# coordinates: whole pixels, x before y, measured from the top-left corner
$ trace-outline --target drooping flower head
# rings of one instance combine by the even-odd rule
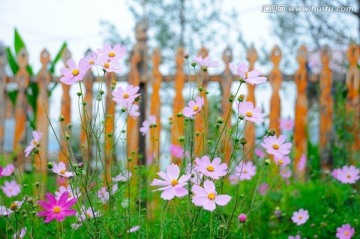
[[[150,115],[149,120],[145,120],[142,124],[142,128],[141,126],[140,131],[143,134],[141,135],[145,135],[149,132],[150,128],[156,126],[156,116],[154,115]]]
[[[24,152],[25,153],[25,157],[28,157],[33,150],[34,149],[40,146],[40,140],[42,136],[42,133],[39,131],[33,131],[32,136],[33,134],[33,139],[31,140],[29,144],[26,148]]]
[[[218,179],[223,176],[227,175],[227,169],[228,167],[226,163],[221,163],[221,159],[217,157],[214,158],[211,163],[209,156],[205,155],[204,156],[200,158],[196,158],[195,161],[196,165],[195,166],[196,170],[200,172],[204,175],[213,179]]]
[[[188,194],[188,190],[185,188],[186,184],[186,182],[190,179],[190,175],[183,175],[179,178],[180,174],[180,170],[178,166],[174,164],[172,164],[167,167],[167,169],[166,173],[161,171],[157,173],[162,179],[163,180],[155,179],[152,181],[151,186],[160,186],[160,188],[153,190],[156,191],[160,190],[164,192],[162,192],[161,197],[165,200],[170,200],[174,198],[175,197],[182,197]]]
[[[261,113],[262,111],[260,107],[254,107],[253,103],[251,102],[239,102],[237,105],[238,114],[246,120],[256,123],[260,123],[264,121],[264,118],[265,114]]]
[[[294,212],[292,217],[291,218],[294,223],[299,226],[300,225],[301,225],[305,223],[306,223],[309,218],[309,214],[307,210],[301,209],[299,210]]]
[[[294,127],[294,120],[292,119],[283,118],[279,120],[279,125],[281,130],[284,131],[292,131]]]
[[[279,158],[275,157],[274,158],[274,162],[279,166],[283,167],[289,164],[290,164],[291,161],[289,157],[288,156],[284,156]]]
[[[206,210],[210,211],[214,211],[216,209],[216,205],[224,206],[227,205],[231,198],[229,195],[219,195],[217,194],[215,186],[213,182],[207,179],[204,183],[204,187],[202,187],[198,185],[194,185],[192,186],[192,190],[193,194],[192,201],[196,206],[201,206]]]
[[[218,67],[220,66],[218,61],[214,61],[212,60],[208,57],[202,58],[204,57],[198,56],[196,58],[195,56],[193,60],[197,63],[203,68],[201,69],[206,69],[214,67]]]
[[[70,85],[71,85],[82,80],[89,69],[89,65],[84,58],[80,60],[78,66],[76,63],[73,59],[69,59],[67,62],[67,67],[62,67],[60,70],[62,76],[59,80],[65,84]]]
[[[112,179],[113,182],[125,182],[129,180],[131,178],[132,174],[130,171],[124,170],[122,172],[115,177],[113,178]]]
[[[256,173],[256,166],[251,162],[253,161],[249,161],[247,162],[242,162],[238,164],[235,168],[233,173],[229,176],[229,181],[230,179],[231,184],[236,184],[240,181],[247,180],[251,180]]]
[[[49,193],[46,194],[47,202],[45,201],[39,201],[38,203],[44,210],[37,213],[37,216],[42,217],[46,217],[44,221],[46,223],[47,223],[53,220],[56,220],[60,222],[64,220],[66,218],[64,217],[72,216],[76,215],[76,210],[70,208],[77,202],[77,199],[75,198],[68,200],[68,192],[64,192],[60,197],[58,201],[55,197],[55,196]]]
[[[13,164],[8,164],[5,168],[1,168],[0,166],[1,169],[0,170],[0,176],[11,176],[14,172],[15,169]]]
[[[111,45],[107,44],[101,49],[98,49],[97,52],[99,56],[110,61],[122,59],[126,53],[126,48],[122,46],[119,44],[114,45],[114,47],[111,47]]]
[[[343,226],[337,228],[337,230],[336,237],[340,239],[351,239],[355,232],[355,229],[350,226],[352,225],[348,224],[346,224],[342,225]]]
[[[254,85],[262,83],[266,81],[266,77],[262,77],[260,76],[262,73],[260,71],[256,70],[249,71],[248,66],[244,63],[237,65],[237,66],[233,63],[229,63],[230,70],[231,70],[234,75],[238,75],[240,77],[247,83]]]
[[[77,197],[81,196],[81,192],[80,192],[79,188],[74,188],[74,190],[73,191],[70,185],[66,186],[68,187],[62,186],[60,186],[58,190],[58,191],[55,192],[55,196],[57,200],[59,200],[61,196],[64,192],[68,192],[68,200],[75,198],[79,198]]]
[[[281,135],[277,138],[274,134],[274,136],[270,136],[264,139],[262,146],[267,150],[265,151],[269,154],[271,154],[278,158],[282,158],[289,153],[292,146],[292,144],[290,143],[285,143],[286,137],[287,136]]]
[[[185,117],[189,118],[193,118],[197,113],[201,111],[204,104],[204,98],[199,96],[197,96],[194,102],[194,100],[189,101],[188,106],[183,109],[183,113]]]
[[[71,172],[66,171],[66,167],[65,163],[61,162],[58,163],[60,164],[53,163],[53,166],[52,171],[57,174],[61,176],[61,177],[65,177],[68,178],[73,176],[73,173]]]
[[[12,197],[16,196],[20,193],[21,189],[19,184],[17,184],[15,180],[11,180],[13,181],[6,181],[4,182],[4,186],[1,186],[2,191],[4,192],[7,197]]]

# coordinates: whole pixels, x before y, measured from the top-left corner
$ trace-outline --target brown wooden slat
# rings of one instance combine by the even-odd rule
[[[281,135],[281,131],[279,126],[279,122],[281,115],[281,102],[280,98],[279,91],[281,88],[282,79],[282,75],[279,66],[281,59],[281,51],[279,47],[275,46],[272,50],[270,58],[273,64],[273,68],[270,74],[268,79],[271,85],[272,89],[272,94],[270,102],[270,113],[269,118],[270,116],[270,129],[274,129],[277,135]]]

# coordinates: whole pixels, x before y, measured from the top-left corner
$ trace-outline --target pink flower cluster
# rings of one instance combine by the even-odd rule
[[[360,179],[360,170],[354,166],[343,166],[342,168],[334,169],[332,172],[333,177],[339,181],[344,184],[352,184],[356,183],[356,181]]]
[[[287,136],[281,135],[278,137],[274,135],[275,136],[270,136],[264,139],[263,143],[260,145],[265,148],[267,153],[273,155],[274,157],[274,162],[278,165],[282,167],[286,166],[286,165],[290,164],[290,158],[286,155],[290,153],[291,146],[293,145],[290,143],[285,143],[286,137]]]
[[[118,105],[132,117],[135,118],[139,116],[141,114],[138,112],[139,108],[138,104],[134,104],[135,100],[141,95],[138,92],[140,88],[138,86],[128,85],[125,89],[120,86],[113,91],[112,93],[113,99]]]

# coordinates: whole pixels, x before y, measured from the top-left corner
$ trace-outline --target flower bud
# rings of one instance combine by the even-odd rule
[[[243,145],[245,145],[247,142],[246,138],[242,137],[240,140],[240,143]]]
[[[53,167],[53,162],[48,162],[47,167],[49,168],[47,169],[52,169]]]
[[[59,121],[62,122],[64,121],[64,116],[61,115],[59,118]]]
[[[240,223],[245,223],[247,219],[247,218],[246,214],[242,214],[244,213],[240,214],[238,217],[238,221],[239,219]]]
[[[264,163],[266,164],[264,165],[270,165],[271,161],[270,159],[265,159]]]
[[[79,97],[83,95],[82,94],[81,92],[77,92],[77,94]]]
[[[245,98],[245,95],[244,94],[240,94],[238,98],[236,99],[240,102],[243,102]]]
[[[191,66],[194,67],[197,65],[194,61],[192,64],[191,62]]]

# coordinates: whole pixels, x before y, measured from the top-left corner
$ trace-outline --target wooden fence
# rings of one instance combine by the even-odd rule
[[[156,115],[158,121],[157,136],[161,129],[160,117],[161,99],[159,91],[163,82],[174,82],[175,97],[173,103],[173,119],[178,120],[176,116],[186,104],[182,92],[186,82],[196,80],[192,77],[185,76],[184,67],[184,49],[180,48],[176,53],[176,70],[174,75],[162,75],[159,69],[161,62],[161,53],[159,49],[154,50],[150,58],[146,44],[147,36],[142,30],[137,29],[136,34],[137,41],[129,57],[130,67],[128,75],[121,77],[108,73],[106,104],[105,127],[105,135],[114,135],[114,119],[115,105],[111,99],[111,87],[114,82],[126,81],[130,84],[139,85],[142,96],[140,107],[141,117],[136,119],[130,118],[127,124],[127,135],[132,139],[127,142],[128,156],[134,151],[140,151],[143,157],[132,156],[131,166],[146,163],[146,138],[139,134],[139,128],[147,113]],[[39,157],[34,158],[37,171],[46,172],[49,125],[45,112],[49,110],[48,93],[49,85],[59,82],[59,76],[51,75],[48,70],[48,65],[50,61],[50,55],[45,49],[40,53],[41,69],[37,76],[31,78],[26,70],[28,63],[28,53],[24,50],[16,57],[20,68],[15,76],[8,76],[5,72],[6,59],[4,51],[0,49],[0,154],[4,153],[4,131],[13,130],[14,135],[13,148],[15,156],[14,160],[19,168],[23,170],[24,160],[24,148],[27,144],[26,137],[31,131],[28,124],[26,115],[29,110],[26,94],[27,88],[30,82],[36,82],[39,87],[39,95],[37,101],[37,129],[43,132]],[[333,107],[331,89],[333,80],[345,80],[348,91],[346,107],[347,113],[353,117],[353,126],[348,129],[356,138],[350,149],[354,152],[360,150],[359,109],[359,95],[360,75],[358,66],[359,56],[359,47],[355,45],[350,45],[347,52],[348,66],[346,76],[334,75],[329,67],[330,55],[329,49],[324,48],[321,54],[321,59],[323,67],[318,77],[320,88],[320,127],[319,132],[322,170],[331,169],[331,163],[329,153],[329,143],[333,128]],[[295,117],[294,140],[295,152],[294,165],[296,169],[302,155],[307,153],[307,120],[308,108],[307,85],[310,78],[306,66],[308,54],[305,46],[301,46],[297,55],[298,69],[294,75],[286,75],[282,73],[279,67],[281,60],[281,50],[276,45],[271,52],[270,60],[274,66],[267,76],[272,89],[272,94],[270,102],[270,126],[280,135],[279,120],[281,116],[281,101],[279,93],[282,81],[294,81],[297,87],[297,95],[295,107]],[[228,101],[232,85],[235,80],[230,71],[228,64],[233,60],[231,49],[225,48],[222,58],[226,69],[219,75],[206,75],[204,83],[205,89],[208,82],[218,82],[222,90],[222,112],[224,120],[227,113],[231,109]],[[71,87],[60,83],[63,92],[59,114],[63,116],[63,126],[71,123],[71,98],[69,92]],[[88,113],[92,118],[93,83],[100,80],[90,70],[83,81],[86,92],[84,96]],[[107,167],[111,167],[114,156],[112,137],[105,137],[105,159]],[[62,146],[59,155],[59,160],[66,162],[68,155],[66,144],[66,134],[70,133],[71,127],[65,127],[65,132],[61,134],[60,141]],[[171,130],[171,143],[178,145],[178,140],[184,130],[181,117],[179,123],[173,124]],[[91,158],[87,142],[86,133],[83,129],[79,139],[84,160]],[[6,92],[8,83],[16,84],[18,91],[16,103],[13,107]],[[245,135],[249,146],[254,145],[255,141],[255,126],[251,124],[246,128]],[[245,55],[252,70],[257,60],[257,53],[255,48],[250,48]],[[255,91],[257,86],[247,85],[247,100],[256,104]],[[15,117],[15,129],[4,128],[4,122],[7,117]],[[232,146],[228,144],[224,150],[224,158],[228,162]],[[200,122],[196,122],[195,130],[204,135],[204,125]],[[72,56],[67,49],[63,53],[63,64]],[[305,169],[296,173],[299,178],[304,178]],[[205,56],[209,53],[203,47],[198,54]],[[148,87],[152,88],[152,97],[147,97]],[[152,59],[152,69],[148,69],[148,60]],[[154,149],[157,156],[159,149],[157,145]],[[228,120],[226,124],[230,125],[232,121]],[[251,151],[249,158],[253,156]],[[356,161],[353,156],[352,162]]]

